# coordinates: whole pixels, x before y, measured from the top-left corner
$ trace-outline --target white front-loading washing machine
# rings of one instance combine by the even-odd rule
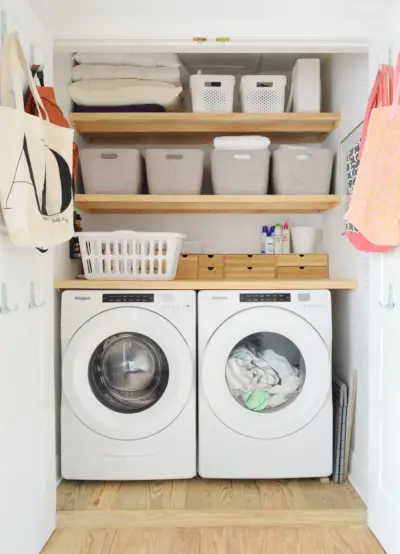
[[[175,479],[194,477],[196,472],[196,297],[193,291],[83,291],[67,291],[62,294],[62,323],[61,332],[63,361],[62,380],[61,433],[62,446],[61,453],[62,476],[67,479],[106,480]]]
[[[198,298],[199,406],[199,475],[210,478],[254,478],[265,479],[319,477],[329,476],[332,472],[333,429],[331,345],[332,340],[331,296],[329,291],[201,291]]]

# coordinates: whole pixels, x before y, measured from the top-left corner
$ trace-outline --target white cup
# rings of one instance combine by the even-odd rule
[[[292,227],[291,232],[293,248],[294,253],[299,254],[310,254],[315,252],[317,235],[317,229],[313,227],[305,226],[300,226],[296,227]]]

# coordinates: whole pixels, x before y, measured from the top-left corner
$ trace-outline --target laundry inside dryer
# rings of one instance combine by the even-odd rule
[[[264,412],[281,409],[294,401],[302,390],[306,376],[306,370],[303,357],[298,347],[288,338],[278,333],[268,332],[258,332],[244,338],[231,351],[226,366],[226,381],[230,392],[237,402],[249,410]]]

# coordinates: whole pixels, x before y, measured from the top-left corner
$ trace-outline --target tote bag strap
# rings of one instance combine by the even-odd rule
[[[398,55],[396,67],[394,71],[394,87],[393,100],[390,113],[390,119],[394,119],[397,113],[399,105],[400,97],[400,52]]]
[[[392,67],[387,65],[383,65],[381,72],[381,84],[379,98],[378,102],[378,106],[385,107],[391,106],[393,100],[394,78],[394,71]]]
[[[373,109],[378,107],[382,92],[381,93],[382,79],[382,70],[379,70],[377,74],[368,102],[367,106],[363,125],[362,136],[359,154],[359,158],[360,160],[365,146],[370,117]]]
[[[21,73],[25,76],[27,82],[37,109],[38,114],[41,119],[49,119],[27,63],[20,43],[16,34],[7,34],[4,38],[2,54],[1,75],[1,90],[2,102],[4,106],[11,106],[11,99],[10,90],[12,85],[15,97],[16,109],[24,111],[23,84]]]

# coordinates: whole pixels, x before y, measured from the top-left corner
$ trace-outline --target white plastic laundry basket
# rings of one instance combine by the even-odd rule
[[[225,75],[207,75],[197,74],[190,77],[190,86],[192,101],[192,106],[193,112],[210,113],[228,113],[233,111],[234,96],[235,80],[235,76]]]
[[[242,111],[248,113],[285,112],[285,92],[287,81],[286,76],[266,75],[250,75],[242,77],[240,89]]]
[[[127,231],[118,231],[114,232],[82,232],[78,234],[85,277],[89,279],[120,280],[171,280],[175,278],[180,253],[183,241],[187,237],[176,233],[150,233]]]

